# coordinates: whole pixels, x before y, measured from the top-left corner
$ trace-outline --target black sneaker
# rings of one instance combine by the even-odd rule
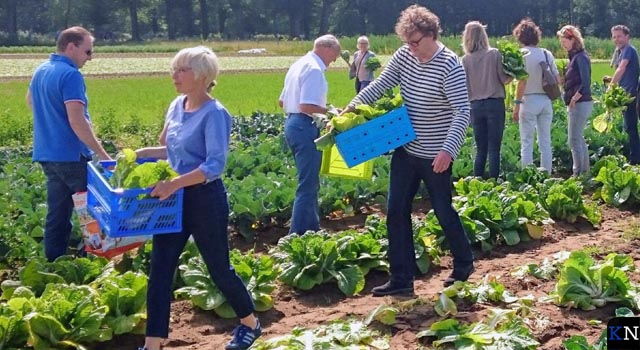
[[[389,281],[381,286],[374,287],[372,290],[372,296],[381,296],[403,294],[413,294],[413,288],[412,283],[408,284],[400,284]]]
[[[475,270],[473,264],[464,268],[460,268],[458,269],[454,268],[453,272],[450,275],[443,283],[445,287],[451,286],[455,281],[467,281],[469,277]]]

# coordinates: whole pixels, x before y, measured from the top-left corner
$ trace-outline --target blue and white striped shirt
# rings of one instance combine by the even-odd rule
[[[434,159],[440,150],[444,150],[455,160],[464,141],[470,118],[470,108],[466,84],[466,76],[460,60],[456,54],[439,43],[439,49],[431,60],[421,63],[410,51],[406,44],[396,51],[378,78],[358,94],[348,105],[352,107],[358,104],[375,102],[385,91],[398,85],[417,137],[418,138],[404,146],[408,153],[414,156],[426,159]]]

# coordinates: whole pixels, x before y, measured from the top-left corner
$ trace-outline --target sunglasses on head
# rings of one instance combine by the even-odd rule
[[[563,36],[569,39],[573,38],[574,37],[575,37],[574,33],[569,29],[565,29],[563,33]]]

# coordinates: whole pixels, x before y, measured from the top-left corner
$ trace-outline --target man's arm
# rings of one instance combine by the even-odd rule
[[[300,104],[299,106],[301,113],[308,114],[306,115],[311,115],[314,113],[326,114],[328,110],[327,108],[312,104]]]
[[[628,59],[623,59],[618,66],[611,80],[610,85],[614,85],[618,83],[622,77],[626,70],[626,67],[629,61]]]
[[[84,116],[84,105],[80,102],[74,102],[67,102],[65,105],[70,125],[74,132],[83,143],[98,155],[101,160],[111,160],[111,158],[97,139],[90,124]]]

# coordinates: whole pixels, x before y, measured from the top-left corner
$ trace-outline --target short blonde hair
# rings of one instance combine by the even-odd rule
[[[396,34],[404,41],[405,41],[414,33],[418,32],[424,35],[431,35],[435,41],[440,33],[440,21],[437,15],[436,15],[425,7],[417,5],[412,5],[401,12],[395,27]]]
[[[570,25],[565,25],[556,33],[559,38],[575,39],[572,40],[573,44],[573,50],[580,50],[584,49],[584,40],[578,28],[574,26]]]
[[[490,45],[488,37],[486,31],[486,27],[477,21],[471,21],[466,24],[462,35],[463,47],[465,54],[467,54],[482,50],[488,49]]]
[[[204,78],[207,84],[215,83],[219,70],[219,66],[217,57],[211,49],[203,46],[181,49],[174,57],[171,63],[171,66],[173,70],[185,67],[191,68],[196,79]]]
[[[359,36],[357,40],[357,44],[364,43],[369,44],[369,41],[367,36]]]

